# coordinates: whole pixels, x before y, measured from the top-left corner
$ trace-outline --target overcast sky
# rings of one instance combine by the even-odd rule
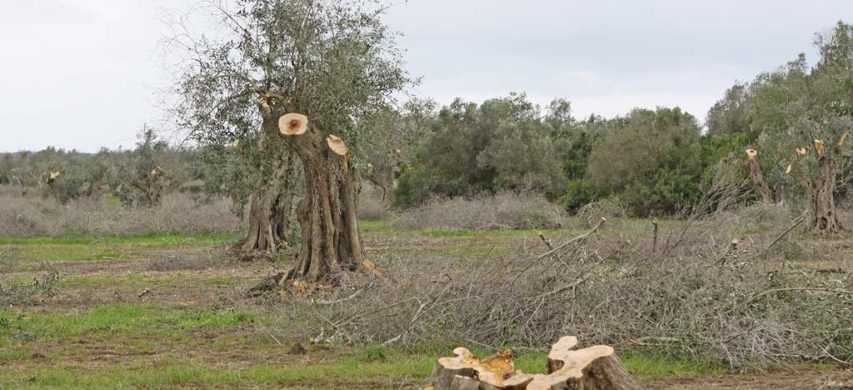
[[[577,118],[594,113],[611,116],[625,113],[634,107],[680,106],[702,120],[709,108],[735,80],[751,80],[758,72],[771,70],[805,51],[814,61],[813,33],[828,30],[841,18],[853,19],[853,0],[696,1],[676,0],[643,1],[571,0],[411,0],[393,7],[386,20],[392,28],[403,33],[400,42],[410,74],[424,78],[414,93],[446,103],[457,97],[475,101],[524,90],[534,102],[545,103],[558,96],[571,100]],[[0,151],[33,150],[51,146],[95,152],[99,147],[131,146],[143,123],[160,124],[164,117],[157,92],[170,83],[157,49],[166,32],[161,15],[187,10],[194,0],[0,0]]]

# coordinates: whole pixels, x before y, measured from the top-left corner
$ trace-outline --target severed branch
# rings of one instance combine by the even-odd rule
[[[443,297],[452,286],[451,280],[445,286],[441,291],[428,301],[420,304],[420,305],[410,321],[406,329],[400,334],[382,343],[384,346],[388,346],[397,342],[407,335],[414,327],[421,315],[436,306],[435,303],[442,297]],[[449,275],[444,274],[449,278]]]
[[[782,240],[789,233],[803,222],[804,222],[806,215],[809,211],[806,211],[791,224],[786,230],[781,233],[766,247],[761,251],[750,258],[748,262],[754,261],[763,255]]]
[[[777,292],[794,291],[810,291],[825,292],[853,296],[853,291],[840,289],[823,288],[815,287],[794,287],[792,288],[781,288],[768,290],[755,294],[745,301],[729,310],[725,313],[730,313],[750,303],[763,296]]]
[[[542,260],[553,255],[570,245],[585,240],[595,234],[603,225],[606,221],[606,218],[602,217],[596,225],[589,231],[566,241],[544,253],[539,255],[519,272],[516,275],[513,279],[512,284],[514,284],[520,276]]]

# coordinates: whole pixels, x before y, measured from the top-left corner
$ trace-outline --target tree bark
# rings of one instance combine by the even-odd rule
[[[357,174],[348,161],[348,155],[341,156],[332,151],[327,144],[325,133],[312,124],[304,135],[287,137],[288,145],[299,158],[304,168],[305,194],[300,203],[297,210],[301,231],[302,242],[296,263],[287,275],[287,279],[297,279],[312,282],[322,281],[337,282],[341,272],[345,270],[354,271],[364,258],[357,220],[357,201],[360,188]]]
[[[47,188],[43,194],[43,198],[53,197],[56,202],[59,203],[62,201],[61,196],[58,180],[60,179],[60,172],[49,172],[46,180]]]
[[[293,195],[291,190],[294,166],[293,156],[284,159],[280,159],[276,162],[272,176],[266,186],[250,196],[249,203],[248,226],[247,236],[242,246],[243,259],[254,259],[258,254],[272,255],[278,252],[278,250],[289,246],[287,239],[293,200]]]
[[[757,160],[757,151],[748,148],[746,152],[748,157],[747,166],[749,173],[755,192],[761,199],[763,203],[773,204],[774,199],[772,192],[766,182],[764,178],[763,172]]]
[[[156,206],[160,204],[162,198],[162,194],[164,186],[162,182],[162,171],[156,167],[149,172],[148,172],[143,180],[137,180],[130,183],[145,194],[146,205],[150,207]]]
[[[257,100],[263,119],[263,131],[272,140],[275,133],[284,140],[284,145],[300,162],[304,172],[305,192],[297,207],[297,215],[301,231],[301,245],[294,265],[289,271],[276,278],[279,285],[289,282],[300,284],[318,282],[338,283],[344,270],[354,271],[365,259],[358,227],[357,212],[358,195],[360,187],[357,173],[349,162],[349,153],[344,141],[332,134],[318,122],[303,115],[296,114],[295,104],[287,102],[282,96],[267,91]]]
[[[818,166],[820,177],[817,183],[812,184],[812,188],[809,195],[812,211],[810,221],[811,230],[815,232],[830,233],[836,233],[844,229],[843,228],[838,218],[834,195],[836,187],[837,174],[838,170],[836,161],[833,157],[828,156],[818,157]]]
[[[289,246],[287,241],[293,207],[293,187],[295,164],[294,155],[280,144],[278,125],[278,115],[273,108],[275,97],[269,93],[258,98],[258,106],[262,119],[259,146],[262,157],[271,165],[265,165],[259,168],[267,173],[261,173],[262,182],[249,197],[248,230],[246,238],[241,247],[243,260],[252,260],[259,257],[268,257]]]
[[[795,178],[805,192],[809,209],[809,228],[814,233],[835,233],[845,230],[838,218],[838,214],[835,201],[835,195],[838,170],[838,164],[835,157],[841,153],[841,149],[846,141],[849,131],[845,131],[828,149],[822,140],[815,140],[814,142],[817,165],[815,175],[809,172],[804,160],[806,152],[804,148],[797,148],[795,161],[790,168],[790,172]]]

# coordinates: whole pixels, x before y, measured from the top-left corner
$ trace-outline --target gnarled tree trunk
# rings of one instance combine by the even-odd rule
[[[360,188],[357,172],[349,163],[349,152],[342,139],[329,132],[320,124],[301,114],[285,114],[284,98],[272,93],[265,93],[258,101],[263,117],[264,133],[278,132],[288,148],[299,160],[304,170],[305,192],[296,209],[301,230],[301,246],[294,266],[286,273],[282,273],[276,282],[281,285],[286,281],[317,282],[323,281],[337,283],[343,270],[355,270],[364,259],[357,218],[357,201]]]
[[[811,231],[817,233],[836,233],[844,229],[838,218],[838,214],[834,198],[835,194],[838,171],[838,165],[836,159],[846,141],[849,131],[845,131],[833,144],[828,151],[823,140],[815,140],[814,143],[817,166],[815,174],[809,172],[805,162],[806,150],[802,148],[797,148],[795,162],[789,167],[789,171],[795,178],[806,194],[809,211],[809,226]]]
[[[294,167],[293,155],[286,158],[278,158],[273,169],[272,176],[266,186],[250,196],[249,203],[248,225],[249,227],[246,239],[243,243],[242,248],[245,259],[251,259],[260,254],[274,255],[278,250],[289,246],[287,239],[293,200],[293,194],[291,190]]]
[[[752,149],[747,149],[746,153],[748,157],[747,164],[748,171],[756,193],[761,199],[763,203],[773,203],[774,197],[764,178],[763,172],[757,160],[758,151]]]
[[[306,281],[335,281],[342,270],[354,270],[363,260],[363,251],[358,228],[357,211],[357,201],[360,188],[357,174],[349,162],[347,153],[339,154],[329,146],[329,136],[312,124],[304,135],[288,136],[288,144],[300,159],[304,168],[305,186],[305,193],[297,209],[301,231],[302,243],[296,263],[287,275],[287,279],[298,279]]]
[[[823,154],[818,157],[818,163],[819,179],[812,183],[808,196],[812,211],[810,221],[811,229],[816,232],[826,232],[833,233],[838,232],[843,229],[838,217],[834,196],[836,187],[836,183],[838,170],[837,163],[834,157]]]
[[[58,181],[60,177],[61,173],[58,171],[54,172],[49,172],[47,178],[45,182],[47,185],[47,190],[43,193],[43,197],[45,198],[53,196],[56,202],[61,202],[61,197],[59,185]]]
[[[391,209],[396,203],[395,195],[396,185],[396,173],[397,169],[396,164],[385,167],[377,168],[370,166],[368,167],[368,171],[365,173],[364,177],[381,190],[383,205]]]

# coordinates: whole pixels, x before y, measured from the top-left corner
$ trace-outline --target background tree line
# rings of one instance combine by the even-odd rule
[[[812,67],[802,54],[777,69],[757,75],[753,81],[735,83],[707,113],[705,132],[694,116],[677,108],[636,109],[616,118],[575,118],[568,100],[556,99],[544,107],[533,103],[521,92],[476,103],[458,99],[442,107],[430,99],[416,99],[397,105],[380,105],[362,114],[357,123],[347,124],[353,134],[351,163],[364,181],[378,187],[387,206],[413,207],[432,197],[468,197],[505,191],[541,193],[571,212],[599,199],[617,200],[632,216],[672,215],[688,211],[721,180],[721,170],[733,172],[727,179],[739,182],[747,180],[745,148],[759,150],[758,164],[775,202],[804,200],[805,191],[791,172],[797,147],[810,147],[816,139],[837,140],[853,123],[853,27],[840,21],[831,33],[815,36],[820,57]],[[206,194],[232,197],[237,212],[242,212],[253,191],[267,182],[270,169],[269,147],[250,131],[208,132],[198,137],[198,147],[179,150],[169,147],[151,131],[143,132],[133,151],[102,151],[92,155],[53,149],[6,154],[0,158],[0,182],[29,187],[45,183],[50,172],[61,171],[60,200],[109,192],[127,204],[142,205],[152,202],[134,182],[144,181],[153,168],[161,169],[170,182],[167,189],[197,189]],[[846,196],[853,168],[845,148],[838,155],[839,173],[835,196]],[[236,128],[252,126],[247,116],[228,112],[220,113],[234,122]],[[804,161],[805,174],[816,175],[817,156]],[[301,179],[293,180],[289,191],[297,195],[302,184]],[[748,187],[745,194],[747,201],[761,198]]]

